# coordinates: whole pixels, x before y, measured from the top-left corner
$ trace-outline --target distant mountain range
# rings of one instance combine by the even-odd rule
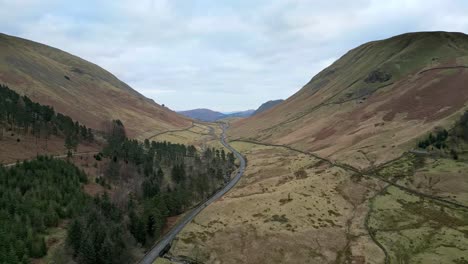
[[[179,115],[180,114],[190,118],[195,119],[202,121],[213,122],[222,119],[232,117],[248,117],[252,115],[255,111],[256,110],[250,110],[235,112],[227,113],[223,113],[216,111],[215,111],[208,109],[192,109],[194,110],[178,111]]]
[[[225,117],[225,114],[215,111],[208,109],[192,109],[194,110],[178,111],[179,115],[180,114],[193,119],[197,119],[199,120],[211,122],[214,121],[221,119]]]
[[[262,104],[258,109],[254,110],[253,109],[242,111],[224,113],[208,109],[203,108],[183,111],[178,111],[178,113],[190,118],[209,122],[213,122],[221,119],[233,117],[239,117],[243,118],[252,116],[265,111],[280,103],[285,100],[280,99],[278,100],[273,100]]]

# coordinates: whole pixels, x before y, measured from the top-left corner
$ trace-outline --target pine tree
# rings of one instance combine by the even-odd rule
[[[226,161],[226,154],[223,148],[221,151],[221,157],[223,161]]]
[[[155,218],[153,214],[149,214],[147,218],[146,225],[146,231],[149,236],[153,237],[155,233],[156,229],[156,223]]]
[[[114,246],[109,237],[106,237],[97,255],[97,257],[98,263],[103,264],[112,264],[113,262],[113,250]]]
[[[145,229],[144,224],[139,218],[133,210],[132,210],[129,215],[130,222],[130,226],[129,228],[131,233],[135,238],[138,242],[144,245],[146,241]]]
[[[21,259],[21,263],[24,264],[29,264],[30,262],[30,261],[29,257],[25,254],[24,254]]]
[[[96,254],[94,245],[92,240],[88,235],[88,237],[81,241],[81,243],[78,254],[79,259],[80,263],[87,264],[92,264],[96,263]]]
[[[13,247],[10,247],[10,248],[7,255],[6,259],[6,263],[12,263],[10,264],[16,263],[20,262],[19,261],[15,251]]]
[[[80,221],[76,220],[74,220],[68,229],[68,233],[67,240],[68,244],[71,246],[75,253],[78,251],[81,244],[82,236],[82,230],[83,228]]]
[[[39,258],[47,254],[47,250],[44,238],[42,237],[36,237],[33,241],[32,243],[30,255],[34,258]]]

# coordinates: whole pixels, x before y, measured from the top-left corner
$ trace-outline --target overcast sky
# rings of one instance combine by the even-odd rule
[[[468,32],[468,0],[352,0],[321,1],[291,0],[276,1],[272,0],[219,1],[187,0],[87,0],[72,1],[52,0],[0,0],[0,31],[7,34],[23,37],[59,48],[97,64],[108,70],[146,96],[175,110],[183,110],[195,108],[209,108],[221,111],[230,111],[257,108],[261,103],[272,99],[287,98],[297,91],[319,71],[333,62],[351,48],[368,41],[385,38],[407,32],[436,30]]]

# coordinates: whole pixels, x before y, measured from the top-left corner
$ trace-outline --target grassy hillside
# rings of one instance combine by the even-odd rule
[[[466,86],[468,79],[468,36],[461,33],[433,32],[404,34],[384,40],[366,43],[352,50],[318,74],[298,92],[270,111],[235,123],[230,133],[231,138],[239,138],[270,143],[289,145],[304,150],[313,151],[318,154],[364,167],[390,159],[399,155],[413,144],[414,139],[438,126],[449,124],[465,108],[468,101],[468,90]]]
[[[129,136],[136,136],[145,137],[156,132],[189,126],[190,122],[185,118],[168,109],[161,106],[140,94],[110,73],[96,65],[57,49],[30,41],[6,35],[0,33],[0,82],[42,104],[51,105],[57,110],[90,127],[97,129],[103,129],[108,121],[115,119],[120,119],[127,125]]]
[[[256,115],[266,111],[283,102],[285,100],[281,99],[277,99],[279,100],[271,100],[264,103],[252,114],[255,115]]]
[[[312,79],[303,89],[284,102],[261,114],[234,122],[229,131],[232,145],[246,157],[248,165],[241,181],[230,193],[209,207],[181,232],[173,244],[170,255],[187,257],[205,263],[466,263],[468,217],[466,132],[468,116],[462,114],[468,100],[468,68],[468,36],[456,33],[435,32],[407,34],[384,40],[365,44],[351,51]],[[404,151],[419,148],[412,153]]]
[[[468,196],[466,192],[468,184],[466,173],[468,169],[468,111],[455,121],[455,126],[438,128],[437,133],[425,135],[419,139],[419,150],[405,153],[398,158],[381,165],[361,170],[351,166],[329,161],[313,154],[289,147],[241,141],[231,142],[233,146],[245,155],[249,165],[239,184],[227,195],[209,207],[184,229],[174,242],[170,254],[181,257],[185,256],[203,263],[465,263],[468,258]]]
[[[60,113],[56,113],[52,107],[44,105],[31,101],[29,97],[20,95],[6,86],[0,85],[0,150],[0,164],[9,164],[14,162],[33,158],[39,154],[54,155],[72,154],[72,152],[84,152],[95,151],[99,146],[101,140],[95,138],[94,131],[79,123],[67,116]]]

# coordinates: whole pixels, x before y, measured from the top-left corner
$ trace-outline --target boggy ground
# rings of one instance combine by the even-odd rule
[[[232,142],[233,146],[246,156],[248,163],[246,172],[239,184],[230,193],[210,206],[185,228],[174,242],[170,254],[181,256],[187,256],[192,259],[206,263],[383,263],[384,253],[372,240],[366,231],[365,220],[368,213],[368,199],[376,194],[382,187],[377,180],[360,178],[340,168],[334,167],[311,156],[281,147],[262,146],[243,142]]]
[[[404,192],[394,187],[388,187],[372,201],[372,212],[369,218],[369,228],[376,239],[386,250],[388,263],[467,263],[468,259],[468,211],[448,205],[438,203],[428,199],[423,199],[410,193]]]
[[[370,205],[372,209],[368,220],[368,227],[371,233],[384,249],[386,253],[388,263],[468,263],[468,201],[466,192],[468,165],[467,155],[461,155],[457,161],[446,157],[432,158],[428,157],[423,158],[412,155],[405,155],[400,159],[389,164],[378,172],[381,176],[405,187],[431,197],[425,197],[390,186],[377,195],[371,201]]]
[[[404,154],[400,158],[362,174],[326,162],[309,155],[283,147],[262,145],[238,141],[231,144],[247,157],[248,164],[246,172],[239,184],[227,195],[209,207],[184,229],[174,242],[170,254],[177,256],[184,256],[203,263],[465,263],[468,259],[468,206],[464,187],[468,182],[466,177],[467,161],[463,155],[456,161],[445,158],[420,158],[412,154]]]

